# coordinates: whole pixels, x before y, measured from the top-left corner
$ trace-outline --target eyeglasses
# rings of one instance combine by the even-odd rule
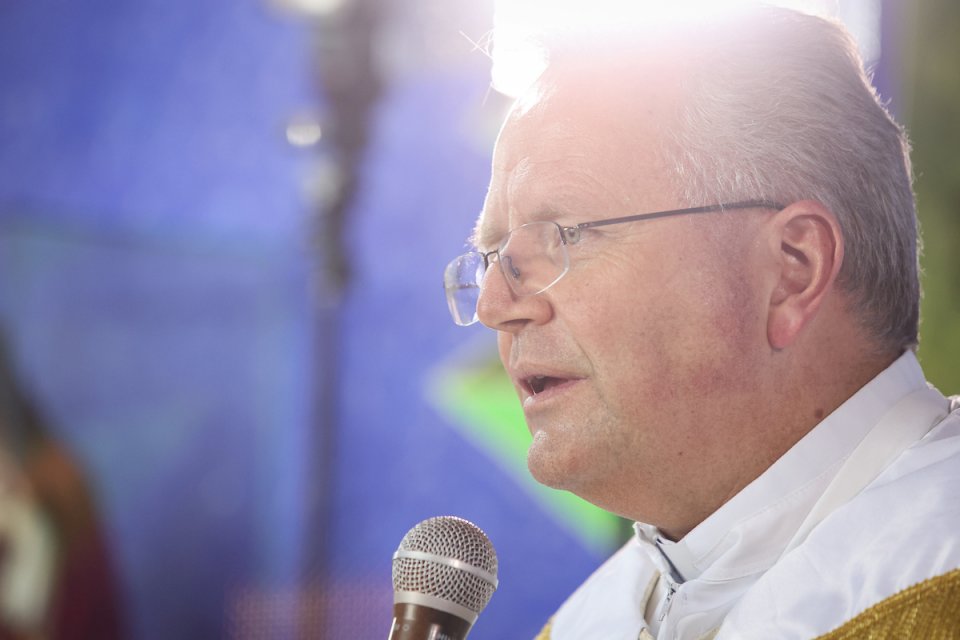
[[[782,205],[773,202],[756,200],[656,212],[584,222],[571,227],[565,227],[551,221],[541,221],[525,224],[508,232],[497,249],[487,252],[471,251],[456,258],[448,264],[444,272],[444,286],[449,309],[455,324],[468,327],[478,321],[477,306],[485,275],[494,256],[513,294],[523,297],[542,293],[558,282],[569,271],[569,257],[567,246],[579,243],[583,229],[681,215],[743,209],[784,209]]]

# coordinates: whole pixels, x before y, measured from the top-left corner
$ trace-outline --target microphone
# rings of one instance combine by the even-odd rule
[[[470,521],[452,516],[441,516],[424,520],[415,526],[405,535],[393,557],[392,570],[394,593],[393,622],[388,640],[464,640],[481,612],[485,608],[498,584],[497,573],[498,562],[494,548],[484,532]]]

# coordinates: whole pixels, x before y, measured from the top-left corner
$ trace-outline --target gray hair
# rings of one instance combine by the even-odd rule
[[[754,11],[734,28],[724,23],[701,31],[691,59],[693,72],[675,122],[665,130],[667,160],[676,172],[678,192],[690,205],[760,198],[785,204],[805,199],[816,200],[835,213],[844,235],[845,254],[837,285],[851,295],[852,310],[881,347],[901,350],[917,346],[920,293],[918,260],[919,244],[907,136],[884,108],[864,71],[855,43],[842,27],[824,19],[787,10],[768,7]]]
[[[681,75],[682,98],[671,121],[661,125],[661,150],[675,180],[674,189],[687,206],[760,199],[787,204],[806,199],[816,200],[835,213],[844,235],[845,253],[837,285],[850,295],[851,309],[881,351],[914,348],[918,340],[920,292],[918,258],[919,244],[907,137],[881,103],[866,74],[853,39],[841,25],[826,19],[778,7],[758,6],[722,20],[691,23],[666,33],[653,24],[624,20],[613,25],[609,37],[583,39],[560,30],[539,34],[539,47],[548,59],[547,72],[570,65],[582,68],[602,66],[606,74],[630,74],[631,56],[675,56],[688,72]]]

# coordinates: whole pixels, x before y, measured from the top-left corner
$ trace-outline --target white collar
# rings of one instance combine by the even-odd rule
[[[680,581],[688,581],[703,577],[711,581],[736,579],[764,571],[781,555],[803,520],[824,489],[856,446],[889,409],[907,394],[927,387],[923,373],[913,351],[909,350],[823,420],[762,474],[676,543],[662,538],[654,526],[638,523],[635,527],[640,540],[656,547],[676,570]]]

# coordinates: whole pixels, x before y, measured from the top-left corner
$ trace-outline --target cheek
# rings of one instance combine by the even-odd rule
[[[662,292],[650,289],[644,282],[634,279],[627,281],[633,284],[616,287],[593,287],[584,295],[576,323],[581,330],[575,332],[580,350],[587,356],[599,384],[597,389],[606,405],[618,413],[633,413],[635,406],[648,404],[648,399],[669,391],[669,371],[672,367],[669,356],[669,347],[677,337],[673,311],[665,306]]]
[[[683,271],[662,279],[635,279],[632,286],[621,286],[618,291],[595,291],[582,323],[590,329],[593,345],[584,345],[584,351],[593,357],[608,400],[624,407],[653,406],[670,402],[672,398],[728,387],[739,378],[732,375],[737,368],[732,365],[750,349],[754,324],[748,318],[751,301],[747,287],[741,282],[720,277],[718,273],[697,272],[695,265],[686,265]]]
[[[512,335],[505,332],[497,332],[497,343],[499,356],[505,368],[508,365],[512,340]]]

